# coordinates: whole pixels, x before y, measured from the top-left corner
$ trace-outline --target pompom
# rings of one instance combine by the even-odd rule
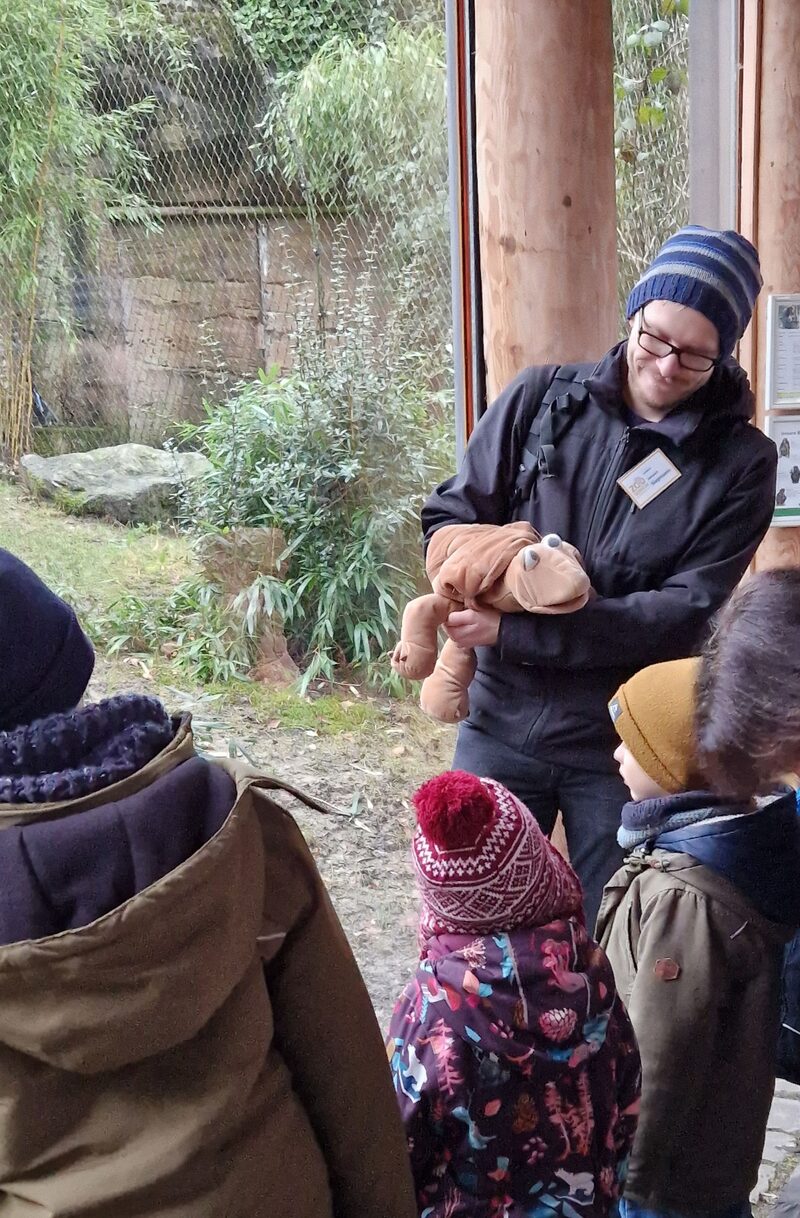
[[[493,792],[476,776],[462,771],[448,771],[429,780],[418,789],[413,798],[420,829],[430,842],[442,849],[457,849],[475,845],[483,833],[496,819],[498,808]]]

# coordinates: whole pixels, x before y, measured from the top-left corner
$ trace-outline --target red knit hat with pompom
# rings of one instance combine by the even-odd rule
[[[460,771],[449,771],[424,783],[412,797],[419,821],[411,849],[422,896],[422,935],[446,933],[489,933],[524,926],[537,926],[581,911],[582,891],[574,871],[548,841],[528,808],[500,783]]]

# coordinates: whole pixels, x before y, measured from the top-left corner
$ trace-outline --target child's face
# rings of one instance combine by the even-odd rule
[[[618,763],[620,775],[630,791],[633,800],[637,801],[667,795],[666,791],[647,775],[628,749],[624,743],[620,743],[614,754],[614,759]]]

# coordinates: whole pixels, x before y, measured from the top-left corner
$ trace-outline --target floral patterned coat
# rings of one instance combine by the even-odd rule
[[[399,999],[392,1017],[387,1048],[407,1135],[420,1215],[428,1218],[599,1218],[614,1212],[636,1126],[640,1089],[640,1061],[631,1025],[615,991],[612,972],[604,953],[575,917],[544,926],[481,937],[447,934],[427,940],[417,972]]]

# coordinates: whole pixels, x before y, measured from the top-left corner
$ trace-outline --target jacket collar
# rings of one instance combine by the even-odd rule
[[[790,790],[768,800],[746,815],[735,815],[672,827],[657,838],[657,848],[678,854],[687,853],[699,863],[732,884],[741,895],[770,920],[800,926],[800,891],[796,880],[800,869],[800,823],[797,816],[794,792]]]
[[[669,830],[683,828],[721,816],[747,813],[750,809],[748,805],[733,804],[725,798],[706,791],[692,791],[636,801],[631,801],[623,806],[617,840],[624,850],[653,841]]]
[[[636,881],[645,873],[654,872],[663,875],[667,887],[671,878],[723,906],[744,922],[750,922],[767,940],[785,943],[797,932],[797,926],[789,922],[778,923],[766,917],[726,878],[687,853],[675,853],[657,848],[649,852],[645,847],[640,847],[625,858],[623,865],[606,885],[597,920],[597,936],[602,940],[605,931]]]

